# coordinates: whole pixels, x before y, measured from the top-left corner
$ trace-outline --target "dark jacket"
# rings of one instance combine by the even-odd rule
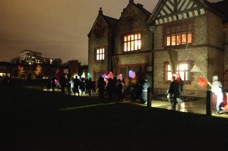
[[[169,87],[168,92],[168,93],[172,94],[169,96],[177,98],[178,96],[179,98],[179,83],[175,80],[171,82]]]

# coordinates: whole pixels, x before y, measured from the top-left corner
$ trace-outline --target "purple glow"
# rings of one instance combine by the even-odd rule
[[[104,74],[101,76],[106,79],[107,77],[108,79],[108,75]]]
[[[136,75],[134,71],[130,70],[129,71],[129,77],[131,78],[135,78]]]

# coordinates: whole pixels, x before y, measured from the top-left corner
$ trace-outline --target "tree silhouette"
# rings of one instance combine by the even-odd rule
[[[35,71],[34,72],[37,78],[40,78],[42,74],[42,67],[39,65],[37,65]]]

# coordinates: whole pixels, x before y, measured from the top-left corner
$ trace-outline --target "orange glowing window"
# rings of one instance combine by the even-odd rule
[[[165,35],[164,33],[165,46],[173,46],[182,45],[191,44],[192,42],[192,24],[188,22],[189,23],[184,23],[183,25],[183,23],[180,25],[176,25],[176,24],[172,26],[169,26],[165,27]]]

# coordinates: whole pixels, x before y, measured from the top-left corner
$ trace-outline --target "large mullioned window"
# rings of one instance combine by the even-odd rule
[[[137,34],[133,34],[125,35],[123,40],[124,42],[124,52],[134,51],[142,49],[141,48],[141,33],[135,33]]]
[[[179,63],[177,64],[177,68],[176,73],[178,73],[184,82],[185,81],[189,81],[190,79],[190,67],[191,69],[190,63],[186,62],[188,63]],[[170,65],[167,63],[165,65],[165,80],[167,81],[172,79],[173,74],[172,74]]]
[[[105,58],[105,49],[103,48],[99,48],[97,49],[96,50],[96,59],[97,61],[102,60],[106,59]]]
[[[165,46],[174,46],[190,44],[192,43],[192,24],[188,22],[189,23],[184,22],[186,23],[172,25],[170,26],[166,26],[165,29],[165,36],[164,38],[165,42]]]

